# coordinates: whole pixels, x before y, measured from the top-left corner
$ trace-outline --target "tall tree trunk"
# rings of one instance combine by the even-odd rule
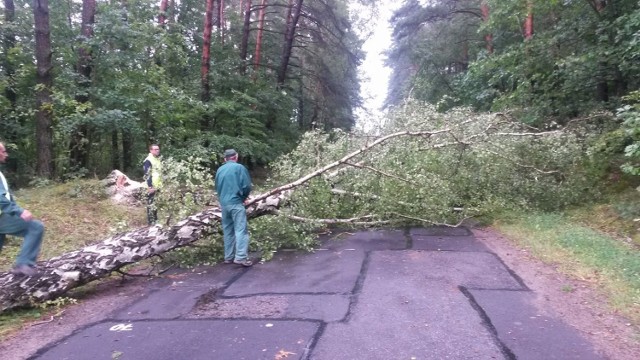
[[[207,103],[210,99],[210,86],[209,81],[210,59],[211,38],[214,3],[215,0],[206,0],[206,9],[203,34],[203,47],[201,67],[201,100]]]
[[[481,5],[481,9],[482,17],[483,22],[487,22],[489,21],[490,13],[489,7],[486,1],[482,1]],[[488,54],[492,54],[494,50],[493,45],[493,38],[492,33],[489,33],[485,35],[485,44]]]
[[[167,10],[167,19],[168,19],[167,23],[169,24],[173,24],[175,21],[175,12],[176,12],[175,8],[175,4],[174,0],[169,0]]]
[[[287,30],[285,34],[285,42],[283,48],[280,66],[278,70],[277,81],[277,86],[282,86],[284,83],[286,78],[287,70],[292,52],[293,44],[295,36],[295,32],[300,15],[303,2],[303,0],[297,0],[291,19],[290,23],[288,22]]]
[[[51,89],[53,81],[52,72],[52,54],[49,23],[49,7],[48,0],[33,0],[33,4],[35,32],[36,79],[38,86],[36,92],[36,145],[37,151],[36,172],[38,176],[51,179],[54,173],[53,161],[53,138],[52,121],[53,115],[51,101]]]
[[[9,102],[9,106],[12,112],[15,111],[17,103],[17,94],[14,89],[15,83],[13,77],[15,73],[15,69],[13,63],[8,55],[15,46],[16,42],[16,37],[14,32],[15,10],[15,6],[13,0],[4,0],[4,15],[6,28],[4,36],[2,38],[5,57],[3,59],[2,66],[4,69],[7,83],[5,88],[4,95]],[[17,128],[5,129],[2,131],[6,141],[15,142],[18,138]],[[18,172],[18,162],[16,158],[9,158],[6,165],[8,169],[14,172]],[[23,121],[20,119],[21,126]]]
[[[250,31],[251,11],[251,7],[252,3],[251,0],[246,0],[244,12],[244,21],[242,33],[242,37],[240,51],[240,57],[242,61],[241,68],[241,74],[245,75],[246,71],[246,64],[248,48],[248,42]]]
[[[262,0],[259,14],[258,27],[258,31],[256,40],[256,44],[254,60],[254,70],[257,71],[259,67],[260,61],[262,41],[264,23],[266,7],[266,0]]]
[[[112,147],[111,151],[112,169],[121,169],[119,146],[118,137],[118,131],[114,129],[112,133],[111,141]]]
[[[304,84],[301,78],[298,81],[299,87],[298,100],[297,119],[298,127],[300,130],[304,130],[304,113],[305,109],[304,98]]]
[[[527,4],[527,16],[525,20],[524,27],[524,36],[525,40],[527,40],[531,39],[534,33],[534,22],[533,5],[532,1],[528,1]]]
[[[596,97],[598,101],[603,102],[609,102],[609,85],[607,79],[607,74],[609,66],[608,61],[604,59],[598,62],[598,71],[596,89]],[[595,0],[595,8],[600,15],[604,11],[607,4],[606,1],[600,0]],[[608,46],[608,41],[604,38],[598,41],[600,47]]]
[[[219,2],[218,24],[219,35],[221,41],[221,45],[224,45],[224,34],[225,26],[224,9],[225,7],[224,0],[218,0]]]
[[[13,28],[13,24],[15,20],[15,8],[13,0],[4,0],[4,13],[5,25],[9,25],[5,29],[5,35],[2,37],[4,53],[5,55],[1,64],[4,69],[7,82],[4,93],[5,97],[9,102],[9,106],[12,112],[16,109],[17,99],[17,94],[14,89],[15,83],[13,78],[15,71],[14,66],[8,55],[16,43],[16,37]],[[5,141],[14,142],[18,139],[17,129],[8,129],[4,128],[2,132],[5,139]],[[18,163],[15,158],[9,158],[6,165],[8,169],[14,172],[18,172]]]
[[[95,22],[96,0],[83,0],[81,26],[81,41],[78,47],[78,58],[76,66],[76,71],[78,75],[78,93],[75,97],[76,101],[81,104],[87,103],[89,99],[88,91],[91,85],[92,59],[92,55],[87,43],[93,36],[93,26]],[[69,158],[71,168],[87,168],[89,159],[89,142],[90,130],[86,122],[78,125],[72,134],[69,146]]]
[[[214,14],[212,18],[213,22],[213,26],[218,30],[220,29],[220,16],[219,18],[220,10],[220,6],[221,0],[214,0],[213,14]]]
[[[133,136],[129,130],[122,130],[122,167],[124,173],[130,172],[133,168]]]
[[[161,0],[158,17],[158,25],[163,28],[165,28],[167,15],[168,1],[169,0]]]
[[[3,37],[3,44],[5,55],[3,66],[5,70],[5,74],[10,84],[5,89],[5,96],[9,102],[12,109],[15,109],[17,99],[17,95],[14,89],[13,78],[12,80],[15,71],[12,63],[10,60],[8,55],[11,49],[15,46],[16,40],[15,34],[12,25],[15,20],[15,8],[13,0],[4,0],[5,20],[5,24],[9,26],[5,29],[5,33]]]

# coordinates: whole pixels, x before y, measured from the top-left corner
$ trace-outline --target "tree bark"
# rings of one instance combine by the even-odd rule
[[[133,137],[130,131],[126,129],[122,131],[122,169],[126,172],[130,172],[133,168]]]
[[[488,5],[485,0],[481,3],[481,7],[482,19],[485,23],[489,21],[490,14],[490,10]],[[492,54],[494,50],[493,45],[493,38],[492,33],[487,33],[485,36],[485,44],[488,54]]]
[[[242,37],[240,49],[240,57],[242,61],[241,70],[241,74],[245,75],[246,71],[246,67],[248,47],[248,41],[250,33],[251,9],[252,4],[251,0],[246,0],[244,12],[244,21],[242,33]]]
[[[201,67],[201,100],[207,103],[210,99],[210,86],[209,81],[210,59],[211,35],[212,31],[213,9],[215,0],[207,0],[203,34],[203,49]]]
[[[221,214],[219,207],[213,207],[191,216],[172,226],[164,228],[157,225],[110,237],[101,242],[76,251],[70,252],[38,264],[42,276],[27,278],[9,273],[0,274],[0,312],[19,307],[29,306],[34,303],[53,299],[74,288],[106,276],[125,266],[193,243],[207,236],[220,232]],[[435,131],[403,131],[384,136],[349,154],[288,184],[275,188],[252,199],[247,205],[247,217],[250,219],[274,213],[286,202],[294,189],[317,177],[337,168],[343,168],[352,159],[396,137],[411,136],[430,137],[434,135],[451,131],[449,128]],[[460,124],[463,126],[472,120],[468,120]]]
[[[112,143],[111,150],[112,169],[117,169],[122,168],[120,162],[119,142],[118,139],[118,132],[116,129],[112,130],[111,143]]]
[[[49,21],[49,7],[48,0],[34,0],[33,5],[35,29],[36,83],[37,81],[36,98],[36,149],[37,153],[36,170],[36,174],[41,177],[52,179],[54,173],[53,158],[53,133],[52,124],[53,116],[51,100],[51,88],[53,83],[52,68],[52,54]]]
[[[221,45],[224,45],[224,32],[225,26],[224,9],[225,7],[224,0],[218,0],[219,2],[219,6],[218,19],[217,24],[218,22],[218,29],[221,42]]]
[[[16,42],[16,37],[13,28],[13,24],[15,20],[15,8],[13,0],[4,0],[4,14],[5,24],[8,25],[5,29],[5,33],[2,38],[4,53],[5,55],[1,64],[4,69],[7,83],[4,92],[4,94],[9,103],[9,106],[12,112],[15,111],[17,103],[17,94],[14,89],[15,84],[14,79],[15,69],[13,64],[8,55],[15,46]],[[3,130],[5,141],[14,142],[18,140],[18,135],[16,130],[4,128]],[[13,172],[18,172],[18,160],[9,158],[6,163],[7,169]],[[24,121],[19,120],[20,124]]]
[[[78,58],[76,66],[76,71],[78,74],[78,92],[75,98],[78,103],[83,104],[89,102],[89,95],[88,91],[91,85],[92,61],[92,55],[87,43],[93,36],[93,26],[95,22],[96,0],[83,0],[81,26],[81,39],[78,48]],[[85,122],[78,125],[71,135],[71,140],[69,146],[69,158],[71,168],[87,168],[89,159],[89,144],[90,128]]]
[[[158,25],[163,28],[165,28],[166,22],[166,17],[168,5],[168,0],[161,0],[158,17]]]
[[[532,1],[528,1],[527,6],[527,16],[525,20],[524,27],[524,35],[525,41],[530,40],[532,37],[534,33],[534,22],[533,5]]]
[[[3,65],[6,77],[9,81],[9,85],[5,89],[5,96],[9,102],[12,109],[15,109],[17,99],[17,95],[14,89],[12,80],[15,70],[10,60],[8,55],[10,51],[16,44],[16,38],[12,25],[15,20],[15,8],[13,0],[4,0],[4,12],[5,24],[10,26],[5,29],[5,33],[3,37],[3,44],[5,56],[4,58]]]
[[[262,0],[260,8],[258,24],[258,31],[256,39],[256,45],[254,59],[254,69],[256,73],[259,68],[261,52],[262,40],[264,23],[266,7],[266,0]]]
[[[286,79],[287,70],[292,52],[293,44],[295,36],[295,32],[297,25],[298,21],[300,17],[303,0],[297,0],[290,22],[288,20],[287,30],[285,34],[285,42],[283,48],[281,61],[280,66],[278,70],[277,82],[278,86],[282,86]]]

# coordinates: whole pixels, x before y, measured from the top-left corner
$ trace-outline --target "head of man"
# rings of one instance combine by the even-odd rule
[[[158,157],[160,154],[160,149],[159,145],[155,144],[151,144],[149,148],[150,153],[155,157]]]
[[[4,145],[1,141],[0,144],[0,163],[5,163],[8,156],[8,154]]]
[[[228,149],[224,151],[224,157],[225,161],[237,161],[238,157],[238,153],[233,149]]]

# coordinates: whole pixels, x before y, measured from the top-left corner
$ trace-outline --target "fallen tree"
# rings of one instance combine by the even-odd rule
[[[111,237],[97,244],[53,258],[38,264],[41,275],[36,277],[25,277],[8,273],[0,274],[0,310],[4,311],[55,298],[74,288],[104,277],[123,267],[177,248],[186,246],[202,238],[220,231],[221,215],[219,207],[214,207],[193,215],[167,228],[156,226],[146,227]],[[400,132],[386,136],[342,158],[295,181],[254,197],[247,206],[247,217],[251,219],[267,214],[274,214],[281,206],[292,190],[310,180],[342,165],[349,160],[390,139],[401,136],[427,136],[448,130],[415,132]]]
[[[555,176],[559,171],[539,168],[518,157],[505,153],[507,146],[496,147],[495,138],[506,137],[513,139],[551,137],[558,136],[561,131],[512,131],[517,125],[501,116],[482,116],[465,119],[458,118],[448,123],[439,120],[440,130],[396,131],[377,138],[361,138],[341,147],[341,154],[315,154],[317,158],[310,162],[314,155],[304,140],[297,152],[307,165],[296,167],[297,171],[314,169],[294,180],[252,198],[247,207],[247,215],[249,219],[267,215],[281,215],[293,221],[312,221],[328,223],[373,224],[389,224],[392,219],[433,224],[438,222],[419,216],[427,212],[452,214],[459,220],[478,210],[471,207],[455,207],[459,199],[443,201],[435,205],[436,201],[425,197],[418,186],[425,182],[434,193],[441,190],[443,181],[452,180],[451,174],[445,174],[441,181],[434,182],[425,176],[424,164],[407,164],[408,155],[397,157],[391,152],[399,149],[413,153],[425,152],[430,154],[448,148],[454,152],[455,158],[462,159],[462,155],[493,156],[489,161],[505,161],[528,172],[523,176]],[[170,226],[152,226],[113,236],[95,244],[39,263],[40,276],[27,278],[9,273],[0,274],[0,311],[27,306],[58,297],[74,288],[109,275],[125,266],[189,245],[210,235],[220,233],[221,214],[219,207],[213,207],[190,216]],[[360,212],[349,217],[320,219],[286,212],[284,204],[292,200],[292,194],[315,188],[324,189],[330,196],[351,197],[360,204]],[[372,176],[359,182],[372,189],[373,193],[364,193],[351,185],[364,170]],[[399,207],[377,213],[361,213],[371,211],[370,203],[377,201]],[[331,156],[339,159],[322,166],[315,166]],[[418,128],[433,127],[433,122],[425,122],[414,126]],[[289,157],[279,165],[283,168],[292,167]],[[409,194],[403,197],[402,185]],[[304,212],[303,206],[297,206],[296,210]],[[312,144],[314,135],[306,138]],[[450,166],[461,166],[462,162]],[[486,197],[487,192],[478,196]],[[518,146],[508,146],[517,150]],[[119,178],[115,176],[116,186]]]

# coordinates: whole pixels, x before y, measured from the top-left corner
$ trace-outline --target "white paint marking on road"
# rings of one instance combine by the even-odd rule
[[[124,331],[132,331],[133,329],[133,324],[117,324],[108,329],[111,331],[119,331],[117,332]]]

